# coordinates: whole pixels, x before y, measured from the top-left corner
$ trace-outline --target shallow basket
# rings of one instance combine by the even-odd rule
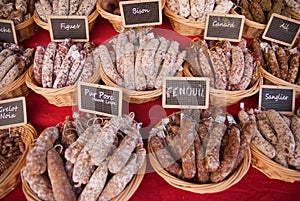
[[[250,166],[251,160],[251,155],[250,148],[248,151],[245,156],[243,161],[235,171],[228,177],[224,180],[218,183],[199,184],[195,183],[187,182],[173,176],[164,169],[160,164],[150,144],[148,144],[148,151],[149,159],[150,163],[156,172],[168,183],[174,187],[183,190],[201,194],[211,193],[215,193],[223,191],[230,188],[232,186],[239,182],[244,176],[247,173]]]
[[[204,34],[205,24],[205,22],[199,22],[190,20],[175,14],[166,6],[164,8],[164,13],[169,19],[171,25],[174,31],[175,31],[182,35],[187,36],[199,36]]]
[[[112,14],[112,13],[105,11],[101,6],[101,2],[104,0],[98,0],[96,6],[97,10],[101,16],[105,19],[107,19],[112,25],[115,31],[118,31],[116,32],[121,33],[123,29],[123,24],[121,15]],[[164,8],[165,4],[165,0],[162,0],[162,9]]]
[[[257,169],[268,177],[272,179],[275,179],[287,182],[291,182],[292,183],[296,181],[300,181],[300,171],[295,170],[287,168],[279,164],[272,160],[267,157],[262,153],[252,144],[249,146],[251,147],[252,159],[252,167],[256,168]]]
[[[33,15],[32,17],[31,17],[27,20],[16,25],[15,26],[16,33],[18,41],[19,42],[23,41],[29,38],[35,34],[38,28],[37,24],[34,21]]]
[[[34,91],[34,92],[43,96],[47,99],[49,103],[55,105],[59,107],[66,106],[70,106],[77,105],[78,101],[76,96],[74,96],[74,92],[76,95],[77,89],[77,84],[65,87],[59,88],[45,88],[38,86],[33,76],[33,67],[31,66],[26,74],[26,76],[25,80],[28,87]],[[100,80],[100,74],[99,70],[97,70],[92,77],[91,77],[84,82],[93,83],[98,83]]]
[[[120,194],[115,198],[111,200],[113,201],[125,201],[129,200],[138,188],[140,184],[141,183],[145,173],[147,164],[145,159],[145,161],[143,165],[136,175],[134,176],[130,182],[126,187],[121,194]],[[22,189],[25,196],[28,201],[42,201],[42,200],[38,198],[38,197],[31,189],[29,185],[22,176]]]
[[[111,80],[110,79],[106,74],[103,69],[102,65],[100,65],[100,69],[101,77],[102,81],[108,86],[114,87],[118,87],[122,89],[123,93],[123,99],[127,102],[131,103],[140,104],[148,102],[153,101],[161,97],[162,93],[162,88],[153,90],[145,91],[137,91],[131,90],[124,88],[120,87]]]
[[[274,76],[270,73],[266,71],[262,66],[260,70],[261,71],[263,78],[269,83],[279,86],[293,87],[295,89],[296,95],[297,96],[299,96],[300,94],[300,85],[292,84],[286,81]]]
[[[245,18],[243,30],[242,36],[246,38],[254,38],[262,36],[263,33],[266,27],[266,24],[262,24]],[[241,15],[238,13],[233,9],[231,9],[230,14]]]
[[[247,97],[250,97],[259,92],[260,88],[260,87],[263,83],[263,77],[260,75],[258,79],[255,84],[248,89],[244,90],[231,91],[225,90],[220,90],[210,87],[210,93],[209,91],[210,97],[209,95],[210,103],[211,105],[223,107],[221,106],[229,106],[234,104]],[[187,77],[193,77],[192,73],[190,72],[189,65],[184,65],[184,76]]]
[[[0,88],[0,100],[1,100],[18,97],[22,96],[26,96],[25,97],[30,94],[31,90],[31,89],[28,88],[25,82],[26,72],[27,74],[28,68],[27,71],[24,73],[18,78],[14,81],[8,85],[2,88]]]
[[[28,124],[16,128],[22,129],[22,131],[21,138],[25,145],[25,150],[23,154],[19,156],[18,160],[5,171],[0,177],[0,199],[4,197],[9,193],[15,189],[20,182],[21,180],[20,172],[23,166],[25,165],[26,159],[27,154],[35,138],[37,138],[37,133],[35,129],[32,125],[28,123]]]
[[[50,29],[49,24],[41,19],[38,14],[37,11],[35,11],[33,17],[34,20],[37,25],[42,28],[49,31]],[[99,14],[96,9],[88,16],[88,19],[87,17],[89,30],[90,32],[94,27],[96,19],[97,18]]]

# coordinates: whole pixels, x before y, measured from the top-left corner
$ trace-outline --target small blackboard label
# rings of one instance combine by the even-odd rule
[[[67,38],[72,38],[73,41],[84,42],[90,41],[89,40],[89,33],[87,16],[50,16],[48,22],[49,20],[50,28],[50,32],[51,40],[57,42],[61,42],[65,40]]]
[[[15,30],[15,28],[14,24],[12,20],[1,20],[0,18],[0,41],[3,42],[13,43],[17,44],[17,38]]]
[[[0,102],[0,129],[2,129],[12,127],[25,125],[27,122],[27,117],[26,108],[25,97],[17,97],[19,98],[14,98],[1,101]]]
[[[295,20],[278,14],[273,13],[269,21],[268,22],[266,29],[264,31],[262,38],[268,40],[287,46],[292,46],[297,38],[299,33],[299,31],[300,21]]]
[[[202,77],[165,77],[163,81],[163,93],[162,102],[164,108],[173,108],[202,109],[207,109],[209,105],[209,79]]]
[[[142,0],[140,1],[122,1],[118,4],[120,5],[120,10],[122,18],[123,25],[125,28],[143,26],[147,26],[158,25],[162,24],[162,14],[161,1],[159,0]]]
[[[262,85],[260,89],[259,96],[259,107],[266,110],[273,109],[279,112],[286,113],[292,113],[294,112],[295,102],[295,92],[294,88],[281,86],[269,85]]]
[[[204,38],[208,40],[226,40],[235,42],[239,42],[241,40],[242,36],[243,28],[244,26],[245,16],[241,15],[225,14],[221,14],[209,13],[206,19],[206,26],[204,34]]]
[[[101,115],[114,116],[120,116],[122,112],[122,91],[120,88],[116,88],[102,85],[87,83],[83,82],[79,82],[78,85],[78,100],[79,109],[80,111],[92,113]]]

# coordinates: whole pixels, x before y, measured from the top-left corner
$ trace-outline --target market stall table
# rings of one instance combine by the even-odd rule
[[[130,200],[133,201],[140,201],[144,200],[161,201],[198,200],[216,201],[220,200],[224,201],[239,200],[243,201],[248,200],[259,200],[278,201],[276,200],[294,201],[299,200],[300,192],[300,182],[289,183],[269,178],[256,169],[251,166],[248,172],[240,182],[228,189],[219,193],[205,194],[201,194],[193,193],[175,188],[170,185],[159,176],[152,168],[148,160],[148,166],[145,175],[141,184]],[[34,125],[39,134],[46,127],[55,125],[63,121],[67,115],[72,115],[73,108],[71,106],[63,107],[57,107],[48,103],[48,101],[42,96],[32,92],[26,99],[28,121]],[[160,121],[160,119],[179,110],[173,109],[163,109],[161,99],[141,104],[130,104],[123,101],[123,113],[126,114],[133,111],[136,115],[135,119],[139,122],[144,122],[141,130],[142,136],[146,139],[151,128]],[[94,42],[98,45],[109,39],[117,33],[108,21],[99,16],[96,21],[95,26],[90,34],[90,40]],[[27,47],[35,47],[38,45],[47,45],[50,41],[50,36],[48,31],[39,29],[35,35],[21,44]],[[25,201],[26,198],[22,190],[22,184],[20,183],[15,190],[14,190],[1,200],[6,201]],[[258,94],[251,97],[242,99],[246,108],[256,108],[258,105]],[[236,118],[240,103],[236,103],[223,109],[228,112]],[[167,18],[163,17],[163,24],[157,27],[170,30],[172,29]],[[300,107],[300,98],[296,98],[296,108]]]

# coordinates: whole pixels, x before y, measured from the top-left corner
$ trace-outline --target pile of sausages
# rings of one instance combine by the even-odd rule
[[[230,0],[178,0],[180,1],[174,0],[167,0],[166,2],[166,6],[175,14],[193,21],[205,22],[207,14],[212,13],[225,14],[229,13],[230,9],[233,7],[234,3]]]
[[[267,42],[260,39],[256,38],[252,40],[250,45],[254,55],[261,64],[264,69],[274,76],[290,83],[300,85],[300,65],[299,67],[300,61],[300,45],[299,40],[294,47],[289,47],[283,46],[274,42]]]
[[[232,91],[237,90],[244,90],[252,86],[256,83],[260,76],[258,71],[259,67],[255,62],[254,58],[251,53],[247,47],[247,41],[243,38],[238,44],[234,44],[226,40],[218,42],[219,41],[208,41],[203,39],[198,41],[193,45],[189,48],[187,48],[187,56],[186,60],[189,69],[192,75],[196,77],[208,77],[210,80],[210,87],[221,90],[228,90]]]
[[[252,1],[245,0],[241,0],[236,2],[239,7],[236,9],[240,9],[239,13],[243,15],[248,19],[262,24],[267,24],[268,20],[269,20],[273,13],[279,14],[287,17],[291,17],[291,8],[292,6],[287,5],[286,2],[297,2],[293,0],[273,0],[275,1],[270,0]]]
[[[83,1],[77,0],[36,0],[35,3],[35,7],[36,11],[41,19],[46,22],[48,21],[48,16],[66,16],[70,15],[81,16],[88,16],[95,9],[96,1],[97,0],[81,0]]]
[[[19,45],[18,45],[11,43],[1,43],[0,46],[0,51],[1,49],[0,56],[0,88],[4,87],[8,85],[14,81],[24,73],[28,67],[32,64],[33,60],[34,52],[34,48],[25,48]]]
[[[59,201],[66,200],[70,201],[75,200],[98,201],[110,200],[118,196],[126,187],[133,177],[140,169],[144,163],[146,154],[139,130],[140,124],[134,121],[134,114],[124,115],[123,117],[117,116],[110,118],[100,118],[95,115],[74,113],[74,118],[67,118],[62,127],[55,126],[46,128],[40,135],[26,157],[26,164],[21,171],[22,176],[29,185],[32,191],[42,200],[54,200]]]
[[[231,115],[226,114],[219,108],[210,108],[205,110],[184,111],[180,113],[176,113],[162,120],[162,123],[158,126],[153,128],[150,133],[148,142],[162,167],[172,175],[182,180],[201,184],[221,182],[230,176],[242,162],[249,148],[252,137],[252,127],[250,124],[241,129],[239,125],[235,123],[234,118],[227,118]],[[228,119],[234,119],[229,121]]]
[[[138,28],[136,29],[130,29],[123,33],[119,34],[115,37],[106,45],[101,45],[97,47],[99,54],[102,67],[104,72],[109,78],[112,81],[119,86],[127,89],[140,91],[158,89],[162,87],[163,78],[167,76],[173,76],[181,69],[186,55],[186,51],[180,51],[180,44],[176,41],[170,40],[154,35],[154,33],[149,31],[149,28]]]
[[[45,47],[41,45],[37,46],[34,57],[33,68],[33,75],[34,79],[38,86],[45,88],[61,88],[67,86],[74,85],[78,81],[85,81],[93,75],[98,69],[97,61],[95,61],[95,57],[97,57],[95,50],[95,44],[92,42],[88,42],[82,43],[78,42],[74,43],[71,39],[67,39],[63,42],[51,42]]]
[[[23,130],[18,127],[12,127],[14,128],[0,130],[0,176],[16,161],[17,161],[20,156],[24,153],[25,149],[25,145],[23,141],[21,135],[22,135],[22,131]]]
[[[274,110],[268,110],[264,111],[251,109],[247,110],[241,109],[238,114],[239,119],[242,125],[243,124],[251,122],[255,128],[253,131],[254,136],[252,140],[253,145],[262,153],[279,164],[285,167],[293,169],[300,170],[300,117],[296,115],[292,115],[282,114]]]
[[[34,4],[34,0],[4,0],[0,1],[0,19],[3,19],[12,20],[14,23],[16,25],[27,20],[33,15],[35,8]]]

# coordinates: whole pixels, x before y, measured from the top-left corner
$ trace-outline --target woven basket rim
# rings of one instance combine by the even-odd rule
[[[0,94],[2,94],[7,93],[11,91],[16,90],[23,84],[25,83],[25,80],[26,74],[28,70],[27,68],[26,71],[20,76],[18,78],[8,85],[4,87],[0,88]]]
[[[30,18],[16,25],[15,28],[17,31],[27,27],[28,25],[29,27],[29,25],[34,23],[34,18],[32,15]]]
[[[162,94],[162,87],[158,89],[146,91],[136,91],[127,89],[119,86],[112,81],[106,74],[103,69],[102,65],[100,63],[100,67],[99,67],[101,74],[102,81],[108,86],[116,87],[121,88],[124,94],[124,99],[130,102],[131,98],[132,100],[132,102],[139,102],[135,100],[143,100],[143,102],[146,102],[148,98],[148,100],[153,100],[153,98],[159,98]]]
[[[259,151],[253,143],[250,144],[250,145],[252,156],[252,166],[264,174],[268,177],[272,179],[276,179],[288,182],[300,181],[300,171],[299,171],[285,167],[272,160]]]
[[[77,82],[73,85],[68,86],[60,88],[45,88],[38,86],[33,77],[33,66],[31,66],[26,74],[25,81],[28,88],[32,89],[34,92],[43,96],[48,100],[48,102],[57,106],[70,106],[75,105],[78,103],[73,103],[73,93],[76,92],[78,84]],[[85,81],[86,82],[90,83],[94,83],[98,82],[101,78],[101,75],[99,69],[92,75],[92,76]]]
[[[273,75],[267,71],[262,67],[260,68],[263,78],[264,78],[273,83],[280,86],[281,85],[295,88],[296,92],[299,93],[300,93],[300,85],[290,83],[277,77]]]
[[[190,27],[192,27],[198,29],[204,29],[205,27],[205,22],[199,22],[191,20],[188,19],[180,16],[172,12],[168,7],[169,6],[165,6],[164,8],[164,12],[167,17],[171,20],[178,22],[179,22],[184,25]]]
[[[243,161],[237,168],[233,173],[224,180],[220,182],[216,183],[200,184],[184,181],[172,175],[162,168],[157,158],[153,152],[151,145],[148,142],[148,146],[149,160],[151,165],[158,174],[168,183],[174,187],[184,190],[196,193],[202,194],[211,193],[215,193],[223,191],[229,188],[239,182],[249,170],[251,162],[251,153],[250,148],[248,149]]]
[[[103,18],[111,20],[118,21],[122,22],[122,17],[119,15],[113,14],[106,11],[101,7],[101,4],[102,0],[98,0],[96,4],[96,8],[99,13]]]
[[[118,196],[111,200],[114,201],[124,201],[129,200],[138,188],[142,181],[144,177],[146,170],[147,165],[147,161],[146,158],[141,168],[140,169],[134,176],[130,182],[126,187]],[[21,174],[22,188],[23,192],[28,201],[41,201],[41,200],[31,189],[29,185],[22,175]]]
[[[21,136],[25,145],[25,149],[22,155],[3,173],[0,177],[0,187],[1,191],[0,195],[0,199],[4,197],[10,192],[16,188],[20,181],[20,174],[21,168],[25,165],[26,161],[26,157],[29,150],[35,138],[37,138],[37,132],[33,126],[32,124],[28,123],[27,124],[17,127],[24,129],[24,131]]]
[[[263,78],[262,74],[260,74],[258,79],[255,83],[254,85],[247,89],[243,90],[232,91],[226,90],[221,90],[210,87],[210,96],[216,98],[226,98],[227,101],[227,98],[230,102],[230,104],[232,104],[242,99],[243,98],[251,96],[255,94],[259,91],[260,87],[263,83]],[[184,76],[189,77],[193,77],[192,73],[189,70],[189,65],[184,65]]]
[[[35,10],[33,15],[33,19],[36,24],[42,28],[49,31],[50,29],[49,25],[48,23],[43,21],[39,16],[37,11]],[[89,26],[92,22],[94,22],[95,21],[99,14],[97,11],[97,9],[93,9],[95,10],[87,17],[88,21]]]
[[[257,29],[265,29],[267,25],[265,24],[260,23],[250,20],[246,18],[245,19],[245,23],[244,21],[245,25],[246,25],[250,27],[253,27]],[[230,13],[231,11],[231,13],[237,15],[241,15],[238,13],[233,9],[231,9]]]
[[[25,80],[26,74],[28,70],[27,68],[26,71],[19,77],[11,83],[8,85],[4,87],[0,88],[0,99],[4,99],[16,97],[23,96],[27,96],[31,91],[27,86]]]

